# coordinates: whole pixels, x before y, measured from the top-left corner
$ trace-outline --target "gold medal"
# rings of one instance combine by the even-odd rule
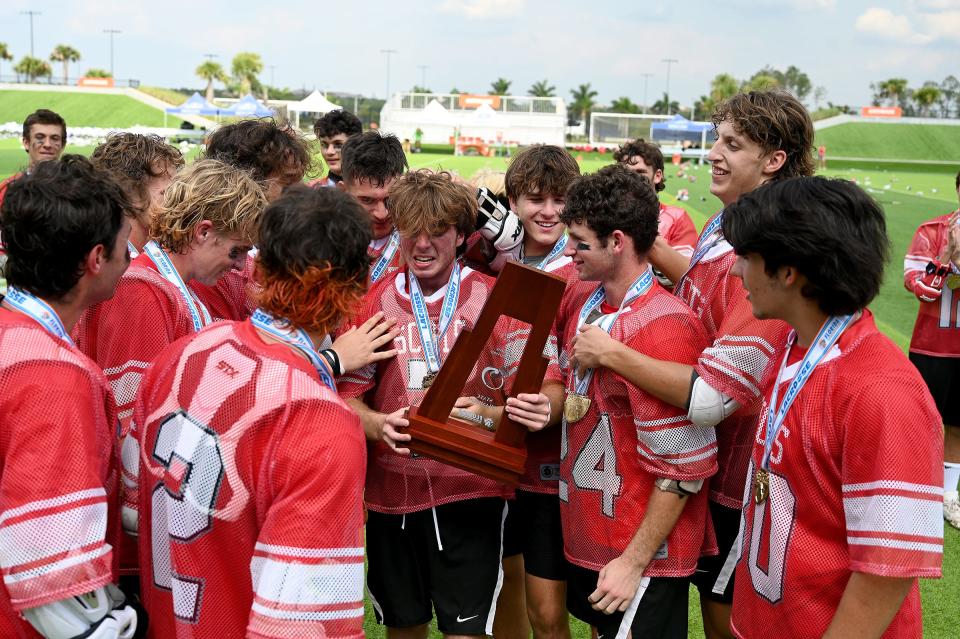
[[[960,288],[960,274],[953,273],[947,276],[946,281],[946,285],[949,289],[954,290]]]
[[[769,472],[762,468],[757,468],[754,479],[754,499],[756,504],[761,504],[766,501],[769,495]]]
[[[586,414],[590,408],[592,400],[588,397],[574,393],[568,393],[564,402],[564,417],[568,423],[576,422],[582,419]]]
[[[427,389],[431,386],[437,376],[438,373],[432,372],[423,376],[422,383],[422,388]]]

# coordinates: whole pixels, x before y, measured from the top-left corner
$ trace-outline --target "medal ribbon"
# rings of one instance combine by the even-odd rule
[[[456,311],[461,280],[461,268],[458,262],[454,262],[452,271],[447,284],[438,327],[438,336],[434,335],[423,294],[415,275],[408,269],[407,273],[410,289],[411,304],[427,366],[431,373],[439,372],[441,363],[439,341],[445,333]]]
[[[251,323],[256,327],[287,344],[292,346],[303,352],[309,359],[316,370],[321,381],[336,394],[337,390],[334,378],[325,360],[316,350],[312,339],[303,329],[295,328],[286,319],[277,319],[265,311],[257,308],[251,317]]]
[[[543,260],[534,267],[539,270],[544,270],[546,266],[560,255],[562,254],[568,242],[568,236],[565,232],[557,241],[551,250]]]
[[[4,299],[10,306],[34,320],[50,333],[72,345],[74,344],[57,314],[47,303],[28,292],[15,287],[9,287]]]
[[[760,465],[763,470],[769,470],[769,462],[773,444],[791,406],[815,369],[822,361],[844,332],[860,313],[848,315],[829,317],[824,323],[801,362],[796,374],[787,389],[782,402],[777,409],[779,389],[791,348],[796,340],[796,333],[792,332],[788,340],[788,345],[779,369],[770,400],[768,411],[763,454]]]
[[[187,305],[195,333],[213,320],[205,306],[188,288],[174,266],[171,260],[155,241],[151,240],[144,247],[144,251],[155,265],[162,276],[177,288]]]
[[[644,273],[639,276],[632,284],[625,295],[616,313],[609,315],[602,316],[596,325],[609,334],[616,321],[626,306],[645,294],[651,289],[654,279],[652,268],[648,266]],[[586,301],[578,317],[577,330],[582,326],[594,309],[598,307],[606,296],[604,288],[601,284]],[[572,367],[571,376],[574,382],[574,394],[585,396],[593,376],[594,369],[588,369],[581,379],[577,374],[577,367]]]
[[[382,277],[392,260],[400,244],[400,238],[398,230],[394,229],[391,234],[388,242],[380,256],[370,272],[370,280],[372,284],[377,281]]]
[[[131,259],[138,257],[140,253],[132,243],[128,239],[127,244],[128,251]]]
[[[723,209],[717,215],[704,230],[699,239],[697,246],[687,269],[679,279],[676,284],[674,290],[678,291],[681,284],[686,278],[689,273],[707,253],[724,239],[721,230],[723,214]]]

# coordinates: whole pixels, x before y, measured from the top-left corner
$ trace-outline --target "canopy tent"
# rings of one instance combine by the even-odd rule
[[[167,121],[167,114],[182,115],[214,115],[219,116],[222,110],[209,102],[202,96],[198,92],[194,92],[185,102],[178,106],[165,109],[164,120],[164,127],[166,127]]]
[[[251,94],[248,94],[241,99],[229,108],[221,111],[221,115],[240,117],[265,117],[274,115],[274,111],[266,107],[256,100]]]
[[[434,98],[427,105],[423,110],[423,116],[430,121],[442,126],[449,126],[454,122],[454,118],[450,113],[438,100]]]
[[[667,120],[651,124],[651,138],[655,141],[667,141],[680,142],[684,141],[699,142],[700,154],[700,162],[701,164],[706,153],[707,134],[714,131],[714,125],[709,122],[693,122],[678,114]]]
[[[315,90],[309,95],[302,100],[288,105],[288,113],[295,113],[295,127],[299,130],[300,118],[300,113],[312,113],[325,114],[331,111],[343,109],[342,107],[329,101],[321,92]]]

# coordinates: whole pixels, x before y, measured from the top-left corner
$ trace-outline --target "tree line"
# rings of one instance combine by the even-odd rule
[[[35,82],[41,78],[52,80],[54,70],[49,62],[60,63],[62,72],[62,83],[67,85],[69,74],[69,64],[82,60],[80,52],[72,46],[64,44],[59,44],[54,47],[47,60],[28,55],[24,55],[12,68],[18,79],[25,78],[30,82]],[[0,42],[0,75],[2,75],[2,63],[14,61],[14,56],[7,43]],[[110,73],[102,69],[90,68],[83,74],[87,77],[111,77]]]

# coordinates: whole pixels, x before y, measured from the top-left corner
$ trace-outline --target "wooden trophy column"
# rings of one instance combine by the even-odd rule
[[[411,407],[408,412],[411,451],[456,467],[515,486],[524,470],[527,454],[525,443],[527,428],[513,421],[505,411],[496,432],[492,432],[480,425],[449,416],[500,317],[504,315],[530,324],[531,328],[514,381],[507,395],[513,397],[521,393],[538,393],[549,361],[542,355],[567,283],[562,278],[515,262],[508,262],[503,269],[473,328],[462,331],[420,405]]]

